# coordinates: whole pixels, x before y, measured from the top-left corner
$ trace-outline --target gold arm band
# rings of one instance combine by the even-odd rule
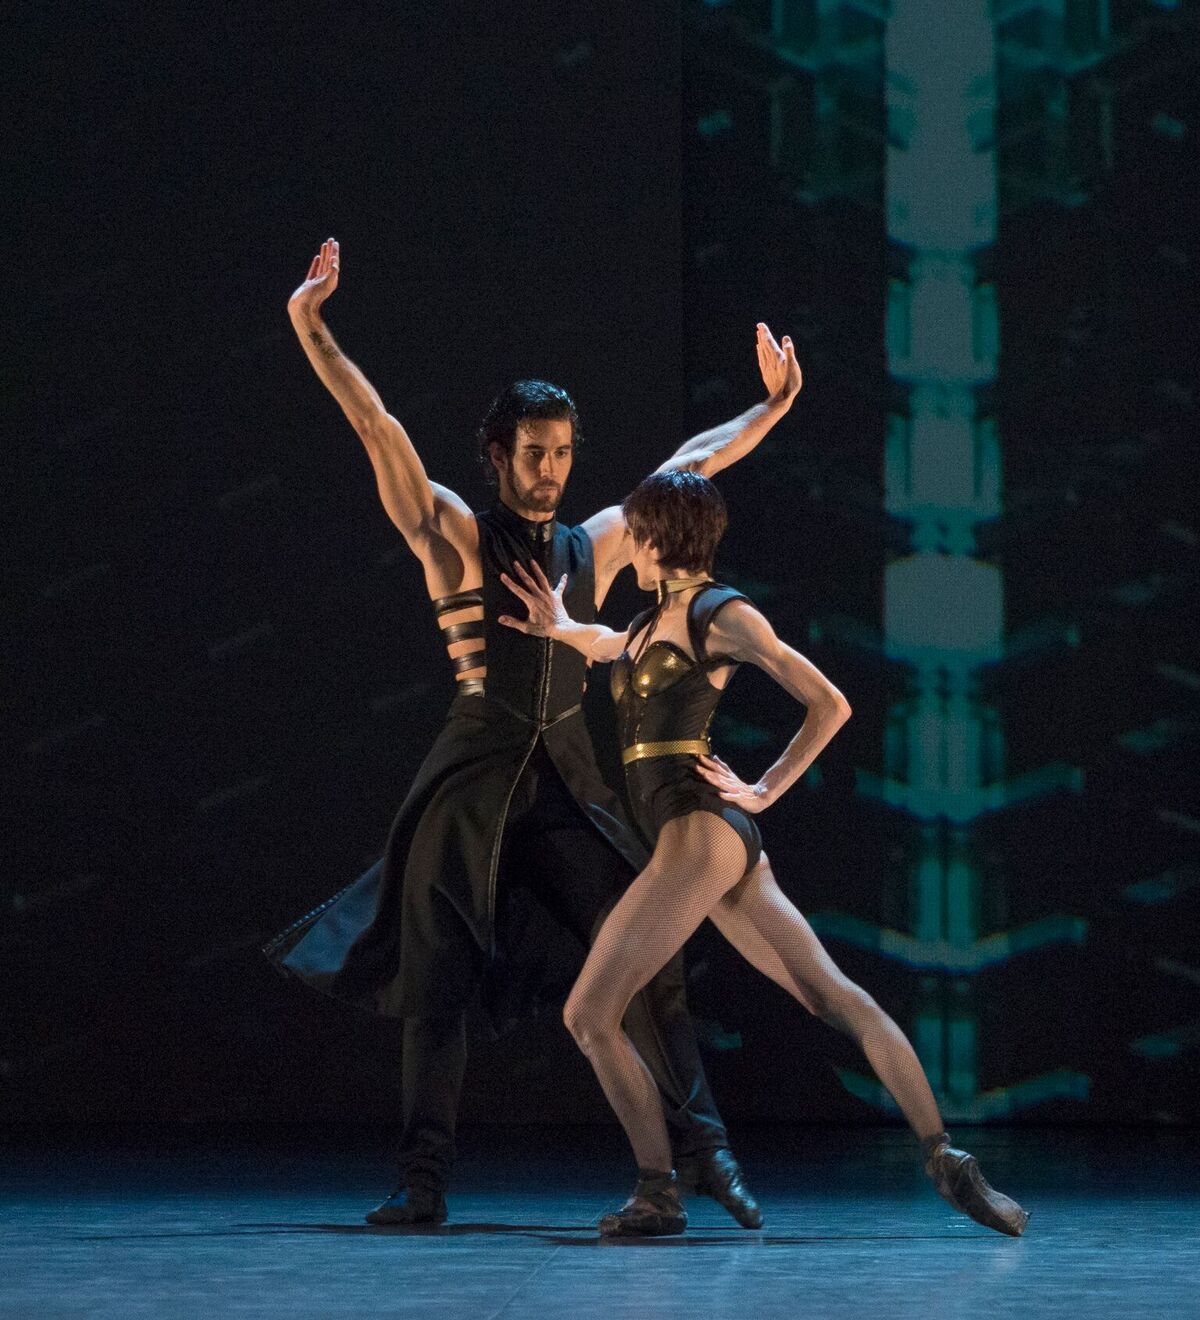
[[[676,755],[693,755],[698,756],[711,754],[710,744],[704,739],[636,743],[622,751],[622,764],[627,765],[637,760],[653,757]]]

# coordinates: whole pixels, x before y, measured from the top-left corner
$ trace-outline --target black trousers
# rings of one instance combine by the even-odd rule
[[[505,886],[526,886],[553,917],[589,947],[604,917],[634,877],[633,869],[594,829],[572,798],[540,743],[515,787],[510,805],[497,880],[499,911]],[[623,1024],[659,1085],[675,1155],[682,1156],[728,1144],[727,1135],[708,1086],[687,1008],[682,954],[676,955],[632,1001]],[[446,1188],[454,1159],[456,1118],[466,1060],[466,1037],[463,1013],[405,1019],[402,1096],[403,1122],[399,1152],[401,1179],[409,1186]]]

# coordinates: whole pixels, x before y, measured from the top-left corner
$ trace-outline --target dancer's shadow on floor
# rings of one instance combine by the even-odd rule
[[[791,1246],[812,1246],[843,1242],[900,1242],[961,1240],[961,1235],[945,1234],[864,1234],[786,1235],[766,1233],[761,1230],[736,1233],[692,1229],[686,1235],[654,1238],[625,1237],[601,1238],[591,1229],[588,1236],[559,1237],[548,1233],[533,1233],[545,1242],[560,1246],[601,1248],[607,1250],[628,1249],[698,1248],[735,1245],[750,1247]]]
[[[455,1223],[443,1225],[380,1226],[344,1224],[283,1224],[239,1225],[244,1229],[380,1236],[449,1238],[476,1235],[502,1235],[530,1237],[554,1246],[614,1249],[688,1248],[731,1245],[762,1246],[791,1245],[814,1245],[837,1242],[895,1242],[961,1240],[961,1234],[940,1233],[918,1234],[854,1233],[797,1235],[748,1230],[737,1232],[693,1226],[686,1235],[652,1238],[627,1237],[601,1238],[594,1225],[574,1226],[551,1226],[531,1224]]]
[[[482,1223],[458,1223],[451,1225],[374,1225],[338,1223],[267,1222],[245,1222],[214,1228],[199,1227],[162,1232],[142,1232],[76,1235],[80,1241],[125,1241],[173,1238],[281,1236],[319,1233],[360,1236],[449,1238],[485,1234],[524,1235],[538,1237],[553,1234],[592,1234],[596,1229],[585,1226],[563,1225],[537,1225]]]
[[[482,1223],[458,1223],[443,1225],[364,1225],[344,1223],[250,1222],[215,1228],[198,1228],[156,1233],[79,1234],[83,1241],[125,1241],[213,1237],[291,1236],[317,1233],[357,1236],[444,1239],[493,1235],[528,1238],[554,1246],[612,1250],[626,1248],[638,1249],[689,1248],[737,1245],[752,1247],[791,1245],[797,1246],[839,1242],[890,1242],[962,1240],[961,1234],[840,1234],[780,1235],[754,1231],[733,1232],[695,1227],[686,1235],[657,1238],[600,1238],[595,1226]]]

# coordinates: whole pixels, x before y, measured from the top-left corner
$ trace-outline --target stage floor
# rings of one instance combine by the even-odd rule
[[[480,1128],[465,1134],[449,1224],[434,1230],[371,1228],[361,1216],[391,1188],[379,1134],[362,1132],[161,1130],[6,1134],[0,1188],[0,1316],[13,1317],[414,1316],[527,1319],[534,1317],[774,1318],[1007,1318],[1200,1317],[1200,1157],[1196,1133],[952,1130],[959,1143],[976,1152],[989,1179],[1033,1211],[1024,1239],[1007,1239],[956,1215],[938,1199],[917,1169],[914,1143],[899,1131],[752,1128],[735,1143],[767,1217],[763,1230],[747,1233],[707,1199],[691,1199],[685,1238],[599,1243],[594,1223],[630,1191],[632,1166],[615,1130]]]

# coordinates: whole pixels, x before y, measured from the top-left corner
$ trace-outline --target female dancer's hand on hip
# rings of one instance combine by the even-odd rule
[[[717,789],[721,798],[751,813],[759,813],[772,803],[767,786],[761,783],[748,784],[741,780],[721,758],[714,756],[699,756],[696,773]]]

